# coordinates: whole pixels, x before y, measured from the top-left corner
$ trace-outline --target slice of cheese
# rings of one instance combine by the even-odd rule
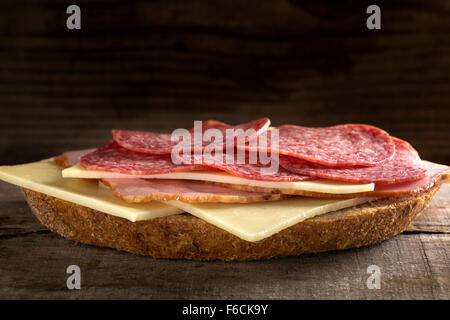
[[[367,202],[375,198],[332,199],[324,199],[299,197],[286,200],[273,201],[264,203],[236,204],[200,203],[189,203],[173,200],[167,202],[244,240],[254,242],[268,237],[277,233],[282,230],[307,219],[319,215],[357,205]]]
[[[63,177],[68,178],[100,179],[103,178],[132,178],[155,179],[170,179],[197,180],[231,184],[278,189],[283,189],[300,190],[312,192],[335,194],[347,194],[374,191],[374,183],[360,184],[354,184],[343,182],[321,179],[308,181],[288,182],[281,182],[267,181],[247,179],[220,172],[195,171],[189,172],[177,172],[164,174],[150,175],[133,175],[110,172],[87,170],[78,164],[74,166],[63,170]]]
[[[151,202],[143,204],[129,204],[113,196],[112,192],[103,188],[98,188],[98,184],[96,180],[76,179],[63,179],[61,172],[61,168],[48,160],[44,161],[12,166],[0,166],[0,179],[19,186],[93,209],[112,215],[124,218],[133,222],[182,213],[184,211],[175,207],[157,202]]]
[[[240,204],[212,203],[187,203],[175,200],[163,202],[152,202],[144,204],[129,204],[113,196],[111,190],[105,187],[100,187],[96,180],[72,178],[62,178],[61,169],[50,160],[14,166],[0,166],[0,179],[13,184],[52,196],[106,213],[133,221],[146,220],[180,213],[185,211],[234,235],[247,241],[257,241],[263,239],[304,220],[319,215],[364,203],[374,198],[334,199],[323,199],[300,197],[293,198],[286,200]]]

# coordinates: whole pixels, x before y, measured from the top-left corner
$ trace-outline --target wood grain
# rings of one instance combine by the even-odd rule
[[[450,299],[450,259],[449,208],[450,186],[443,186],[430,205],[415,222],[415,232],[407,232],[377,245],[356,249],[257,262],[204,262],[157,259],[120,252],[106,248],[99,248],[82,244],[75,245],[41,226],[23,201],[18,201],[20,190],[0,182],[0,190],[12,199],[3,199],[0,203],[0,273],[0,298],[75,299],[290,299]],[[78,291],[67,290],[65,269],[72,264],[80,266],[82,273],[82,289]],[[370,290],[366,288],[367,267],[374,264],[381,268],[381,290]],[[421,229],[431,224],[434,228],[432,233]]]

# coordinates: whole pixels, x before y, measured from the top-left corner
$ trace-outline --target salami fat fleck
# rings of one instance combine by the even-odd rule
[[[394,154],[394,144],[389,134],[382,130],[373,126],[356,124],[347,124],[330,127],[316,128],[289,125],[285,125],[278,127],[279,142],[279,150],[270,148],[272,135],[267,134],[267,150],[290,156],[326,166],[374,166],[390,160]],[[259,147],[254,147],[246,146],[246,150],[261,150],[261,142],[259,142]]]
[[[280,155],[280,165],[290,171],[314,177],[356,183],[368,183],[373,182],[378,185],[398,183],[416,180],[420,179],[426,176],[427,170],[417,153],[410,144],[402,140],[396,138],[392,138],[395,144],[395,155],[390,161],[373,167],[329,167],[313,163],[300,159],[289,156],[284,156]]]
[[[123,147],[130,150],[150,154],[170,154],[173,148],[178,142],[171,142],[171,134],[165,134],[141,131],[117,130],[113,130],[113,140]],[[201,129],[203,133],[208,129],[215,129],[220,131],[223,136],[223,142],[225,145],[226,129],[232,129],[236,131],[240,129],[244,132],[250,129],[254,129],[254,135],[244,137],[248,140],[267,130],[270,124],[270,120],[267,118],[262,118],[254,121],[239,125],[233,126],[214,120],[209,120],[202,123]],[[203,148],[214,142],[208,141],[202,141]],[[193,139],[194,127],[190,130]],[[192,146],[194,150],[194,142],[192,139]]]

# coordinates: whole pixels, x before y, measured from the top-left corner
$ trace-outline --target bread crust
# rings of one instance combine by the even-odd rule
[[[439,188],[438,184],[417,195],[385,198],[354,207],[340,210],[306,220],[288,228],[272,236],[256,242],[245,241],[190,214],[183,214],[143,221],[133,222],[37,192],[22,188],[23,193],[30,207],[39,220],[52,231],[57,233],[70,240],[98,246],[109,247],[135,254],[150,255],[156,258],[190,259],[197,260],[254,260],[274,258],[358,247],[374,244],[390,238],[404,231],[428,204]]]

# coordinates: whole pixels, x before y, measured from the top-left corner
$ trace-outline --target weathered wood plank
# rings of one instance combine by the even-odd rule
[[[34,234],[0,239],[0,257],[8,262],[0,264],[0,298],[76,298],[179,299],[347,299],[448,299],[450,290],[449,265],[450,235],[402,235],[378,245],[345,251],[258,262],[238,263],[161,260],[129,254],[112,250],[83,245],[76,246],[54,234]],[[82,273],[82,290],[69,292],[65,286],[66,277],[65,270],[71,263],[80,266]],[[374,264],[381,268],[381,290],[370,290],[366,288],[367,267]]]
[[[380,244],[364,248],[282,259],[247,263],[201,262],[174,260],[156,260],[150,257],[138,256],[105,248],[99,248],[82,244],[76,245],[52,233],[32,232],[33,228],[44,231],[23,201],[17,201],[21,197],[18,188],[10,188],[6,183],[0,183],[0,194],[9,196],[2,199],[0,213],[0,260],[0,298],[81,298],[88,299],[103,298],[110,299],[119,298],[140,299],[144,298],[165,299],[346,299],[448,299],[450,291],[450,235],[445,233],[448,227],[448,210],[438,210],[449,198],[450,188],[446,185],[438,193],[430,206],[416,222],[420,226],[435,221],[444,233],[430,234],[425,233],[403,234]],[[65,269],[71,264],[79,265],[82,271],[82,291],[68,291],[65,286],[66,276]],[[366,288],[367,267],[374,264],[381,268],[381,290],[370,290]],[[11,230],[17,226],[15,235]]]
[[[47,228],[41,224],[35,216],[31,212],[18,187],[0,181],[0,239],[7,237],[19,235],[24,235],[37,232],[49,232]]]
[[[423,211],[417,219],[416,219],[411,227],[407,229],[407,232],[424,233],[424,232],[435,233],[445,233],[450,234],[450,184],[444,184],[439,192],[435,196],[430,207]]]

